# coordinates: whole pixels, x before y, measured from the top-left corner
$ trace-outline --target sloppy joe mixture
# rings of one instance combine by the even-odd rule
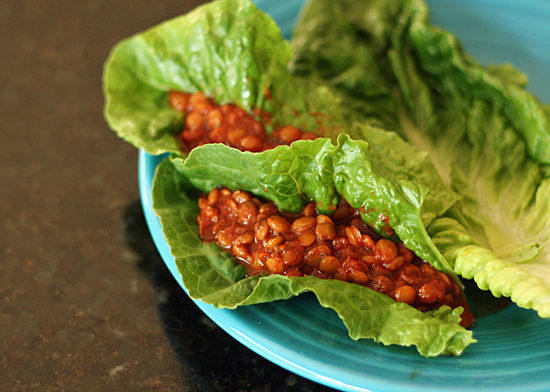
[[[269,136],[265,129],[266,125],[272,126],[270,114],[256,109],[251,114],[234,104],[219,105],[211,99],[207,98],[202,92],[191,94],[172,91],[169,95],[169,102],[173,108],[186,114],[184,129],[177,137],[184,151],[189,151],[198,146],[208,143],[222,143],[242,151],[259,152],[270,149],[282,144],[289,144],[297,140],[314,139],[318,136],[310,132],[304,132],[298,128],[290,125],[286,126],[275,126]]]
[[[318,214],[315,203],[308,204],[301,213],[292,215],[281,212],[274,203],[261,201],[249,193],[240,190],[214,189],[207,195],[199,199],[200,214],[198,218],[200,236],[205,242],[215,241],[221,247],[232,253],[240,263],[246,267],[249,275],[261,273],[300,276],[312,275],[322,279],[336,279],[365,286],[424,311],[447,305],[453,308],[464,306],[461,325],[468,326],[474,321],[460,288],[454,280],[417,256],[402,243],[380,237],[361,220],[360,210],[352,208],[344,201],[339,204],[331,216]],[[258,152],[303,139],[315,139],[316,135],[291,126],[272,126],[269,114],[259,111],[249,113],[234,104],[219,105],[201,93],[170,92],[169,100],[172,107],[186,114],[184,129],[177,137],[185,151],[207,143],[222,143],[244,151]],[[269,135],[265,129],[266,125],[274,130]]]

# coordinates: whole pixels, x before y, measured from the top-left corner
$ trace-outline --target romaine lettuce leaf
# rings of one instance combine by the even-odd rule
[[[384,28],[379,19],[391,14],[388,10],[395,8],[392,2],[385,5],[390,8],[385,12],[378,12],[366,15],[361,1],[310,1],[306,3],[292,36],[293,57],[289,67],[294,74],[318,84],[327,84],[338,98],[345,113],[345,118],[350,124],[356,121],[389,130],[399,130],[399,118],[396,114],[398,107],[393,95],[391,85],[382,82],[392,76],[380,58],[383,54],[382,47],[376,48],[376,43],[363,41],[356,36],[357,30],[348,19],[353,16],[364,17],[376,27]]]
[[[366,143],[353,141],[343,134],[335,147],[328,139],[298,142],[261,153],[242,152],[223,145],[205,145],[192,150],[187,160],[176,157],[164,160],[157,169],[153,189],[153,208],[160,218],[165,236],[190,296],[220,307],[232,308],[239,306],[290,298],[304,292],[314,292],[322,306],[334,309],[346,325],[352,339],[367,338],[386,344],[414,345],[422,355],[460,354],[466,346],[475,341],[471,333],[458,325],[462,308],[451,311],[447,306],[426,314],[361,285],[310,277],[287,277],[279,275],[257,275],[246,277],[246,271],[231,255],[213,243],[203,243],[198,236],[197,214],[198,190],[207,191],[220,185],[257,192],[261,196],[278,202],[281,207],[295,209],[282,195],[296,196],[294,201],[300,205],[311,198],[318,201],[324,198],[327,203],[342,195],[359,200],[378,212],[390,209],[397,232],[409,246],[416,244],[420,251],[439,254],[419,219],[421,205],[425,195],[423,187],[404,180],[394,180],[384,177],[368,159]],[[362,166],[350,171],[345,169],[344,164],[360,161]],[[437,262],[446,263],[441,257]],[[450,267],[439,265],[444,270]]]
[[[322,86],[318,87],[289,73],[287,66],[292,54],[288,41],[284,40],[276,23],[250,1],[234,0],[221,0],[199,7],[187,14],[168,21],[123,41],[115,46],[105,64],[103,78],[105,101],[104,115],[109,125],[120,137],[152,154],[168,152],[183,154],[173,135],[180,130],[184,119],[181,113],[169,107],[167,92],[171,90],[190,92],[201,91],[216,98],[219,104],[234,103],[248,110],[255,108],[273,113],[273,122],[295,125],[307,130],[320,129],[325,135],[334,139],[338,132],[337,125],[342,123],[340,110],[331,111],[337,107],[336,101],[328,89]],[[316,117],[315,112],[325,115]]]
[[[430,189],[418,182],[410,181],[416,172],[410,169],[416,167],[415,154],[421,159],[426,156],[410,147],[400,151],[405,143],[399,142],[389,134],[378,132],[378,142],[385,147],[385,152],[403,163],[392,167],[384,154],[372,154],[367,142],[351,140],[345,133],[339,136],[337,145],[332,145],[330,139],[320,138],[313,141],[297,141],[290,146],[282,146],[260,153],[243,152],[220,144],[209,144],[193,150],[187,158],[173,158],[178,170],[186,176],[193,186],[205,192],[221,186],[248,191],[276,203],[282,211],[297,213],[311,200],[316,200],[320,212],[330,215],[342,196],[353,207],[363,210],[363,220],[383,236],[387,236],[383,228],[388,224],[408,248],[440,270],[454,276],[453,270],[432,243],[426,232],[425,227],[421,211]],[[423,215],[441,215],[454,201],[453,196],[441,186],[441,199],[449,198],[447,206],[433,201]],[[425,171],[423,181],[435,187],[439,186],[437,173],[432,169],[433,178]],[[377,162],[385,166],[385,175],[378,167]],[[429,167],[429,163],[420,161],[420,167]],[[407,159],[403,155],[407,151],[411,154]],[[390,219],[387,223],[384,216]]]
[[[384,175],[421,184],[430,190],[422,205],[421,214],[422,221],[426,227],[433,219],[446,213],[458,202],[463,202],[463,197],[451,191],[446,187],[438,173],[428,153],[420,150],[406,142],[395,133],[363,124],[355,123],[349,130],[350,135],[354,135],[355,140],[365,140],[369,145],[369,159],[375,162],[376,166]]]
[[[507,295],[520,306],[537,310],[541,317],[550,317],[550,254],[547,249],[550,244],[550,122],[548,108],[523,89],[526,83],[526,77],[509,65],[484,67],[462,51],[460,44],[452,34],[430,25],[427,6],[422,0],[375,0],[369,1],[333,0],[311,0],[297,25],[293,40],[295,73],[304,77],[324,83],[345,102],[355,101],[366,107],[376,106],[376,98],[360,92],[350,83],[340,83],[352,73],[376,76],[371,79],[374,91],[391,91],[391,103],[379,112],[384,115],[357,110],[349,119],[365,121],[381,121],[384,128],[394,130],[411,143],[428,152],[445,183],[464,198],[446,212],[446,216],[437,218],[430,233],[444,241],[435,241],[459,275],[474,279],[482,289],[490,289],[495,296]],[[451,219],[454,229],[439,231],[437,219]],[[321,49],[335,42],[344,42],[335,53]],[[332,20],[338,21],[334,29],[323,28]],[[398,126],[393,120],[387,121],[387,117],[400,119]],[[344,65],[335,56],[348,59]]]

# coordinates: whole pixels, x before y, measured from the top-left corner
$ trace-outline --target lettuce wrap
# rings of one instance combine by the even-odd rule
[[[292,39],[294,54],[291,66],[293,73],[327,88],[347,106],[346,120],[373,124],[395,132],[413,145],[427,152],[447,186],[463,198],[428,225],[428,231],[435,244],[459,275],[474,280],[481,289],[491,291],[493,295],[510,297],[519,307],[535,309],[541,317],[550,317],[550,236],[550,120],[548,108],[524,89],[527,77],[509,65],[483,66],[467,55],[453,35],[430,24],[427,5],[421,0],[379,0],[363,1],[341,0],[311,0],[301,14]],[[369,133],[350,133],[353,137],[371,141]]]
[[[197,222],[199,194],[220,186],[252,192],[258,197],[275,202],[282,211],[297,212],[308,202],[315,201],[321,212],[331,213],[331,207],[344,197],[353,207],[363,209],[363,220],[385,237],[381,215],[386,215],[397,239],[435,267],[460,282],[446,258],[436,246],[427,230],[456,206],[462,198],[446,187],[426,153],[419,151],[396,136],[367,123],[350,125],[346,117],[350,112],[328,85],[290,73],[287,66],[292,57],[291,45],[282,36],[276,24],[247,0],[221,0],[198,8],[194,11],[123,41],[114,48],[106,64],[104,74],[105,116],[110,126],[120,137],[152,154],[173,153],[157,169],[153,190],[153,208],[160,218],[165,236],[190,296],[218,307],[228,308],[289,298],[304,292],[314,292],[321,305],[335,310],[346,325],[352,339],[369,338],[385,344],[414,345],[423,356],[446,354],[459,355],[473,340],[472,333],[459,325],[462,308],[451,309],[446,306],[424,313],[361,285],[311,277],[287,277],[279,275],[246,275],[246,270],[230,254],[211,243],[204,243],[199,239]],[[312,141],[300,141],[260,153],[243,152],[220,144],[209,144],[193,149],[189,155],[182,151],[174,136],[181,128],[184,117],[168,105],[168,92],[174,90],[192,92],[201,91],[221,103],[235,103],[249,111],[257,108],[273,114],[273,123],[296,126],[326,136]],[[369,143],[352,140],[348,135],[370,135]]]
[[[384,176],[370,159],[366,142],[352,140],[342,133],[336,146],[327,138],[295,142],[290,146],[280,146],[262,153],[243,152],[220,144],[207,145],[193,149],[187,158],[173,157],[162,162],[157,171],[153,187],[153,207],[160,219],[165,236],[190,296],[218,307],[228,308],[290,298],[303,292],[314,292],[321,305],[335,310],[347,327],[351,339],[370,338],[385,344],[415,345],[420,354],[427,356],[446,354],[459,355],[473,340],[472,333],[459,326],[462,307],[451,310],[447,305],[428,312],[423,312],[366,287],[333,279],[321,279],[314,277],[288,277],[280,275],[258,275],[246,276],[247,271],[230,254],[213,243],[203,243],[199,237],[197,219],[199,194],[220,186],[248,191],[276,203],[284,211],[295,211],[311,200],[325,206],[344,196],[355,207],[369,212],[365,219],[375,221],[382,211],[390,214],[392,226],[401,240],[410,248],[441,270],[453,275],[452,269],[434,246],[423,225],[420,216],[427,189],[422,185],[403,178]]]
[[[219,1],[214,4],[204,5],[185,15],[165,22],[149,30],[122,41],[113,48],[104,66],[103,81],[105,101],[104,116],[109,126],[123,139],[153,155],[168,152],[183,154],[173,134],[180,132],[184,119],[183,114],[169,107],[167,91],[203,92],[221,104],[234,103],[247,110],[259,109],[273,114],[273,122],[296,126],[306,131],[313,130],[335,140],[340,131],[339,126],[344,123],[334,97],[326,87],[310,84],[308,80],[293,76],[287,69],[292,53],[289,42],[283,39],[276,23],[249,1]]]

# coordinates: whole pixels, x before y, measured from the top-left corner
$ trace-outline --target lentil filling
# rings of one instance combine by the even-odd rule
[[[200,214],[197,219],[201,238],[206,242],[215,241],[221,247],[232,253],[247,269],[249,275],[261,273],[300,276],[312,275],[322,279],[337,279],[365,286],[389,296],[397,301],[406,303],[422,311],[432,310],[446,304],[452,308],[460,306],[464,308],[461,325],[466,327],[474,322],[468,304],[460,288],[454,280],[417,256],[401,242],[394,242],[380,237],[361,220],[360,210],[352,208],[344,201],[339,204],[331,217],[318,214],[314,203],[308,204],[301,213],[292,215],[281,212],[273,202],[264,203],[247,192],[224,189],[214,189],[206,196],[199,199]],[[169,92],[169,102],[173,108],[186,114],[184,129],[177,137],[185,152],[207,143],[221,143],[244,151],[259,152],[298,140],[317,138],[315,134],[303,131],[293,126],[272,126],[269,114],[256,110],[251,114],[234,104],[219,105],[200,92],[192,94],[180,92]],[[274,129],[270,135],[265,130],[266,124]]]
[[[284,144],[288,145],[297,140],[316,139],[318,136],[310,132],[304,132],[298,128],[291,125],[285,126],[274,126],[270,135],[265,131],[266,125],[272,126],[270,114],[257,109],[251,114],[234,104],[219,105],[201,92],[191,94],[182,92],[172,91],[168,94],[171,107],[186,114],[184,129],[176,136],[184,151],[189,151],[198,146],[209,143],[222,143],[242,151],[259,152]]]
[[[249,275],[260,273],[300,276],[312,275],[322,279],[336,279],[366,286],[389,296],[395,300],[409,304],[420,310],[425,311],[447,305],[453,308],[467,305],[456,282],[418,257],[401,242],[394,242],[380,237],[362,221],[359,210],[352,208],[345,202],[340,203],[331,217],[318,214],[314,203],[308,204],[300,214],[283,214],[273,202],[264,203],[246,192],[215,189],[199,200],[200,213],[198,217],[200,236],[205,241],[216,241],[219,246],[230,252],[247,268]]]

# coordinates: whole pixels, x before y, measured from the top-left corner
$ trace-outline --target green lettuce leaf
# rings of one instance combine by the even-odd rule
[[[338,98],[345,113],[345,118],[350,124],[356,121],[389,130],[399,130],[399,118],[396,114],[398,107],[393,96],[391,85],[382,82],[391,76],[386,65],[378,60],[383,54],[382,45],[378,48],[371,42],[365,42],[357,37],[357,30],[347,18],[353,17],[364,18],[374,26],[383,28],[379,20],[390,12],[378,12],[366,15],[363,11],[364,7],[361,1],[325,1],[310,1],[306,3],[292,37],[293,57],[289,67],[293,73],[315,83],[328,85]],[[394,9],[394,3],[384,4],[390,9]]]
[[[496,296],[510,296],[519,306],[536,309],[541,317],[550,317],[550,226],[550,117],[547,105],[541,105],[534,96],[524,90],[526,77],[509,65],[484,67],[466,54],[452,34],[430,25],[427,5],[422,0],[376,0],[359,2],[348,0],[310,0],[296,28],[293,40],[295,73],[303,77],[322,82],[345,102],[354,101],[363,106],[376,108],[376,97],[360,91],[350,81],[350,75],[372,76],[373,91],[389,91],[391,95],[385,98],[392,102],[377,114],[353,108],[355,112],[349,119],[369,122],[380,121],[383,128],[394,130],[409,142],[428,153],[446,184],[463,197],[441,217],[436,217],[431,234],[442,240],[435,242],[457,272],[465,277],[474,279],[481,288],[490,290]],[[438,219],[453,221],[453,229],[439,231]],[[334,28],[325,28],[332,20],[336,21]],[[328,46],[335,50],[322,50]]]
[[[195,187],[205,192],[221,186],[248,191],[276,203],[282,211],[297,213],[311,200],[317,201],[320,212],[330,215],[342,196],[353,207],[363,210],[363,219],[381,235],[386,237],[385,229],[388,224],[407,247],[440,270],[453,276],[460,283],[449,265],[432,243],[426,231],[421,211],[430,190],[421,183],[411,181],[413,171],[409,172],[409,177],[403,177],[404,169],[416,165],[412,163],[392,167],[386,162],[385,154],[371,156],[368,143],[351,140],[346,134],[340,134],[337,145],[332,145],[330,139],[320,138],[313,141],[297,141],[290,146],[282,146],[260,153],[243,152],[220,144],[209,144],[193,150],[187,158],[173,158],[180,172],[184,174]],[[400,143],[390,147],[391,135],[382,132],[378,134],[379,142],[387,147],[386,152],[399,149]],[[424,215],[444,213],[445,208],[433,203]],[[433,169],[434,178],[424,177],[426,183],[437,184],[437,174]],[[378,158],[385,167],[385,176],[376,164]],[[408,159],[401,155],[402,162],[413,161],[414,154]],[[394,159],[406,151],[394,154]],[[447,195],[442,188],[442,199]],[[454,201],[451,194],[448,205]],[[425,160],[421,166],[429,166]],[[434,205],[441,208],[434,211]],[[418,152],[419,157],[426,156]]]
[[[427,152],[420,150],[406,142],[394,132],[390,132],[363,124],[355,123],[350,129],[350,134],[357,140],[365,140],[369,145],[369,157],[384,175],[418,183],[430,190],[422,205],[421,214],[422,221],[426,227],[433,219],[446,213],[459,201],[463,202],[463,197],[449,190],[444,184]]]
[[[329,194],[327,201],[342,193],[356,194],[366,191],[349,179],[336,181],[341,174],[342,164],[351,160],[346,155],[364,155],[368,148],[364,142],[354,142],[343,134],[335,147],[326,139],[293,143],[291,147],[283,146],[258,154],[243,152],[221,145],[207,145],[194,149],[186,160],[176,157],[163,161],[157,169],[153,189],[153,207],[161,222],[165,236],[190,296],[219,307],[229,308],[290,298],[305,292],[313,292],[321,305],[335,310],[347,327],[352,339],[371,338],[384,344],[414,345],[422,356],[445,354],[459,355],[474,340],[471,333],[458,325],[462,307],[451,311],[447,306],[432,312],[424,313],[363,286],[334,280],[325,280],[314,277],[287,277],[279,275],[257,275],[246,277],[246,271],[231,255],[213,243],[203,243],[198,236],[197,214],[198,191],[207,191],[218,185],[228,185],[240,189],[259,191],[259,195],[285,205],[286,197],[280,198],[280,192],[298,196],[296,200],[302,204],[312,194],[322,198],[327,196],[324,191],[316,193],[313,188],[332,189],[334,193]],[[378,197],[366,196],[364,202],[373,208],[386,208],[395,203],[396,222],[411,220],[413,228],[419,220],[419,207],[409,199],[422,203],[423,195],[421,187],[397,181],[397,186],[369,166],[360,170]],[[424,238],[420,240],[417,232],[410,239],[438,253],[422,226]],[[327,173],[308,177],[307,188],[301,188],[299,178],[313,173],[315,165]],[[291,157],[303,159],[300,166],[293,166]],[[205,158],[213,162],[211,170],[203,164]],[[332,186],[327,186],[327,178],[332,178]],[[281,163],[274,157],[281,156]],[[381,192],[385,201],[380,201]]]
[[[321,129],[324,135],[334,138],[338,132],[337,125],[342,123],[340,110],[334,110],[336,100],[327,88],[298,79],[289,73],[287,66],[292,54],[288,41],[284,40],[276,23],[248,0],[221,0],[199,7],[187,14],[165,22],[144,32],[122,41],[113,48],[105,64],[103,78],[105,101],[104,115],[109,125],[120,137],[152,154],[171,152],[183,154],[173,135],[181,130],[184,119],[182,114],[168,106],[168,92],[174,90],[192,93],[199,91],[216,98],[219,104],[235,103],[249,111],[256,108],[273,113],[274,123],[293,124],[306,130]],[[315,115],[316,112],[323,113],[322,117]]]

